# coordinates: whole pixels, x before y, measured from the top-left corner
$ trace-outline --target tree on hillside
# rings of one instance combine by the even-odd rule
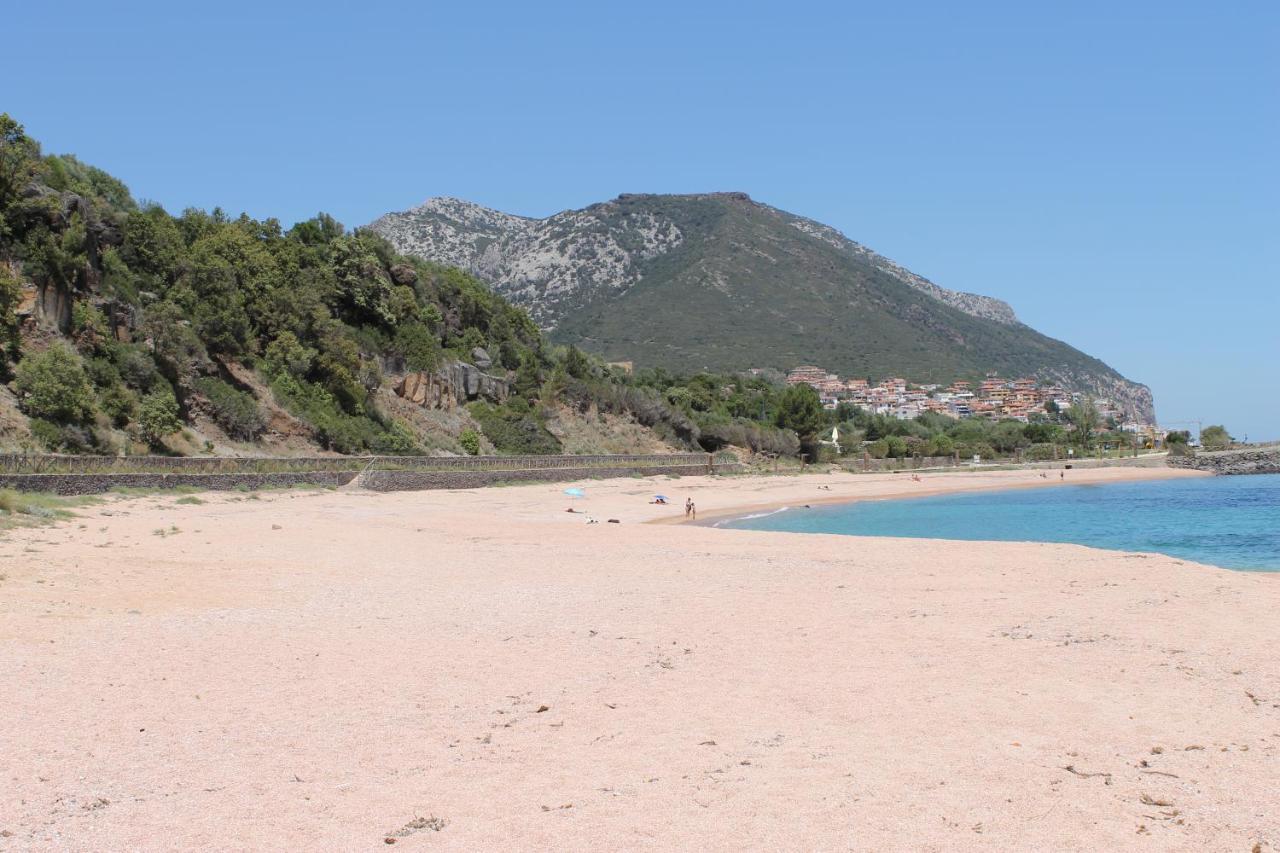
[[[15,384],[23,411],[33,417],[60,423],[81,423],[87,420],[93,409],[93,393],[79,357],[69,347],[57,342],[43,352],[30,354],[20,361],[15,372]]]
[[[1067,419],[1075,428],[1072,437],[1074,442],[1086,448],[1091,446],[1096,431],[1100,422],[1098,411],[1091,400],[1086,399],[1081,402],[1073,404],[1066,412]]]
[[[1228,448],[1233,440],[1223,425],[1210,425],[1201,431],[1200,438],[1202,447],[1207,450],[1219,450]]]
[[[8,377],[9,362],[17,361],[20,343],[17,318],[15,312],[20,302],[22,294],[20,283],[8,264],[0,261],[0,381]]]
[[[40,145],[27,136],[22,125],[5,113],[0,113],[0,216],[18,199],[23,189],[36,175],[40,166]],[[7,236],[4,227],[4,222],[0,218],[0,237]]]
[[[788,387],[782,394],[779,400],[776,422],[777,427],[793,430],[803,441],[810,441],[821,430],[825,423],[825,414],[817,390],[808,385],[799,384]]]

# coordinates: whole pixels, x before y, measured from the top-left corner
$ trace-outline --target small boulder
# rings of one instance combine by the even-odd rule
[[[393,265],[390,269],[390,275],[395,284],[399,285],[410,286],[417,282],[418,275],[415,269],[410,265],[401,263]]]
[[[474,364],[482,371],[490,369],[492,365],[492,359],[486,350],[481,347],[475,347],[471,353]]]

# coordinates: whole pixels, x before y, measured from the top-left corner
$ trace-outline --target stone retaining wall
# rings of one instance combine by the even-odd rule
[[[1205,452],[1198,452],[1193,456],[1169,456],[1167,462],[1170,467],[1207,471],[1222,475],[1234,475],[1280,473],[1280,447],[1261,448]]]
[[[361,476],[359,485],[370,490],[383,492],[394,491],[440,489],[464,489],[499,483],[530,482],[562,482],[595,478],[647,477],[660,475],[691,476],[705,475],[709,473],[707,465],[673,465],[669,466],[647,466],[628,468],[577,468],[471,471],[386,471],[372,470]],[[714,473],[733,473],[744,467],[739,463],[716,463]]]
[[[375,491],[396,491],[478,487],[501,482],[556,482],[586,479],[665,475],[692,476],[714,473],[737,473],[745,468],[739,463],[717,463],[591,467],[593,466],[498,470],[369,470],[362,475],[354,471],[318,471],[263,474],[246,473],[226,474],[175,474],[161,473],[0,475],[0,488],[65,495],[99,494],[121,487],[152,489],[187,487],[211,491],[281,488],[300,485],[343,486],[359,478],[359,486]]]
[[[509,470],[544,468],[615,467],[710,464],[713,455],[705,453],[671,453],[667,454],[540,455],[528,456],[322,456],[298,457],[209,457],[115,456],[41,454],[0,454],[0,475],[57,474],[260,474],[349,471],[356,472],[371,469]]]
[[[246,474],[179,474],[157,473],[109,474],[52,474],[0,475],[0,489],[15,489],[19,491],[49,493],[67,496],[105,493],[117,488],[165,489],[184,487],[213,491],[283,488],[305,484],[335,487],[347,484],[357,476],[357,472],[325,472],[318,471],[304,473]]]

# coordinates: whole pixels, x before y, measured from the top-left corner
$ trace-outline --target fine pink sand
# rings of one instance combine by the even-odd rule
[[[1280,582],[1161,556],[1032,543],[979,543],[781,534],[640,523],[681,516],[686,495],[706,514],[738,507],[1046,483],[1029,472],[928,475],[918,484],[902,475],[591,481],[579,506],[602,523],[566,512],[565,484],[385,495],[351,492],[204,495],[205,505],[178,505],[173,497],[115,500],[53,527],[11,531],[0,540],[0,850],[376,850],[490,850],[1268,850],[1280,845]],[[1158,469],[1070,471],[1071,483],[1178,474]],[[647,504],[654,491],[672,496],[673,507]]]

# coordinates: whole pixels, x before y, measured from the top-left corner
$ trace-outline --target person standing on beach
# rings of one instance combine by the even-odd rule
[[[685,508],[686,518],[689,518],[693,510],[693,503],[691,498],[686,498]]]

